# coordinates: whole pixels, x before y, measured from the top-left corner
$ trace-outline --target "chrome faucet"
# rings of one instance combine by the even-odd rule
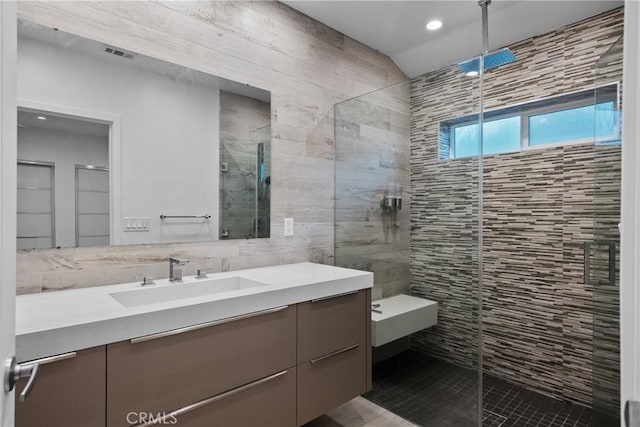
[[[198,269],[195,278],[198,279],[203,279],[208,278],[207,273],[209,273],[213,271],[214,270],[206,269]]]
[[[169,263],[170,261],[170,267],[169,282],[182,282],[182,267],[190,261],[186,260],[181,260],[173,258],[170,258]]]

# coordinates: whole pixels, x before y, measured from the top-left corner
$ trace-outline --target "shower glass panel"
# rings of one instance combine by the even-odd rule
[[[409,201],[410,187],[409,164],[409,81],[399,84],[335,105],[335,198],[335,249],[336,265],[374,272],[376,285],[371,296],[373,300],[409,292],[409,222],[410,206]]]
[[[455,64],[416,78],[334,105],[312,137],[335,141],[335,265],[374,272],[372,318],[377,323],[386,315],[386,302],[396,297],[437,302],[437,324],[417,327],[414,332],[373,348],[373,389],[364,397],[420,426],[479,426],[484,417],[480,414],[478,253],[478,227],[479,77],[465,75]],[[463,145],[467,156],[455,158],[452,134],[461,123],[471,129],[464,135],[458,131],[459,151]],[[415,324],[429,324],[426,311]],[[470,12],[478,12],[476,4],[470,5]]]
[[[623,44],[622,36],[598,61],[595,68],[595,132],[596,140],[594,148],[594,206],[593,239],[589,252],[585,251],[585,256],[590,258],[589,271],[585,271],[593,293],[593,393],[594,426],[619,425],[620,401],[619,306],[619,262],[620,238],[618,225],[620,220],[621,158],[621,107]]]

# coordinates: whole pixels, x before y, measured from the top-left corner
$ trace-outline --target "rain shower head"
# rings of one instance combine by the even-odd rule
[[[515,61],[516,59],[512,52],[507,48],[488,53],[484,56],[484,70],[489,70]],[[457,64],[460,70],[465,73],[478,72],[479,68],[480,57],[478,56],[464,61]]]

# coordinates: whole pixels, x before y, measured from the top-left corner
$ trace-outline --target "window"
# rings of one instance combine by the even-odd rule
[[[600,133],[612,134],[613,129],[606,129],[606,123],[602,123],[596,134],[596,111],[601,112],[613,112],[615,108],[614,101],[582,106],[528,116],[528,146],[534,146],[575,142],[586,142],[593,141],[594,137],[603,136],[597,134]]]
[[[519,116],[514,116],[484,122],[484,154],[493,154],[513,151],[517,151],[520,147],[521,129],[521,121]],[[480,127],[479,123],[471,123],[473,124],[460,125],[453,127],[452,136],[453,145],[452,148],[452,158],[476,156],[480,154]]]
[[[617,109],[617,84],[598,89],[597,103],[594,100],[593,91],[585,91],[485,113],[483,151],[485,155],[513,152],[552,145],[595,141],[599,144],[620,143],[620,115]],[[472,157],[480,154],[480,126],[477,115],[449,120],[440,124],[440,159]]]

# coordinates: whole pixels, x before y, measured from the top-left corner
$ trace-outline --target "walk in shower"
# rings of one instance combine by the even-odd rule
[[[402,294],[437,302],[437,324],[374,349],[374,387],[366,398],[422,426],[619,426],[619,301],[620,121],[622,82],[622,7],[507,46],[515,58],[480,72],[482,61],[476,58],[476,69],[462,70],[462,61],[403,82],[335,105],[312,136],[335,144],[335,265],[375,272],[374,301]],[[481,9],[470,1],[468,12],[478,14],[477,35],[482,36]],[[479,52],[503,47],[478,44]]]

